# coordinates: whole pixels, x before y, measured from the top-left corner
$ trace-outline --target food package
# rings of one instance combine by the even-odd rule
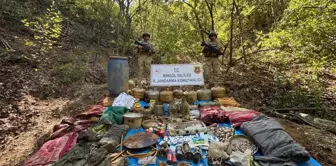
[[[218,98],[217,100],[221,105],[226,106],[239,107],[241,106],[237,101],[232,98],[225,97],[223,98]]]
[[[112,101],[112,99],[108,94],[104,94],[103,105],[104,107],[108,107],[112,106],[113,99]]]

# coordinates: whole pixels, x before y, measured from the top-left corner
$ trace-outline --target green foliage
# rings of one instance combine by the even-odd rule
[[[59,66],[57,69],[58,74],[61,82],[67,84],[71,84],[76,82],[82,79],[84,76],[87,69],[79,64],[74,62],[70,62]]]
[[[0,3],[0,20],[17,20],[23,16],[21,15],[25,15],[26,10],[23,10],[23,6],[21,6],[19,2],[12,0],[1,0]]]
[[[286,9],[284,17],[277,25],[271,33],[262,35],[259,45],[265,48],[277,49],[280,51],[271,52],[270,56],[281,62],[283,61],[288,63],[297,62],[303,62],[305,68],[309,68],[310,72],[318,72],[326,65],[336,62],[336,16],[333,11],[336,10],[336,4],[329,1],[310,1],[294,0],[290,1],[288,9]],[[264,59],[270,59],[266,55]]]
[[[39,54],[45,54],[56,45],[62,33],[69,39],[78,43],[85,42],[90,43],[97,43],[104,47],[112,46],[114,51],[122,52],[124,47],[129,48],[134,38],[133,34],[140,34],[146,31],[152,33],[152,39],[159,52],[159,56],[165,53],[164,63],[179,63],[178,56],[186,55],[201,56],[200,42],[207,39],[207,35],[199,30],[209,32],[212,28],[211,18],[207,3],[214,4],[213,12],[214,28],[219,34],[219,39],[224,45],[230,41],[231,11],[233,14],[233,61],[246,59],[245,64],[255,60],[265,62],[272,68],[276,68],[276,73],[282,76],[275,79],[280,90],[277,93],[277,101],[273,105],[277,107],[302,106],[312,104],[321,105],[321,97],[323,90],[319,76],[324,71],[336,72],[336,5],[333,0],[318,1],[304,0],[284,0],[278,1],[266,0],[252,1],[234,0],[236,6],[232,9],[233,0],[172,0],[168,1],[164,0],[122,0],[118,1],[106,0],[59,0],[54,3],[52,0],[33,0],[29,1],[9,0],[2,0],[0,4],[0,19],[6,21],[21,20],[34,34],[34,40],[25,40],[25,45],[39,49]],[[61,65],[57,68],[63,81],[69,83],[80,79],[81,72],[86,70],[87,65],[81,61],[87,62],[86,55],[80,54],[75,54],[76,58]],[[128,1],[132,8],[125,10]],[[291,88],[280,89],[289,84]]]
[[[178,62],[177,56],[165,56],[167,57],[163,58],[163,63],[166,64],[177,64]]]
[[[265,32],[259,31],[257,35],[259,42],[258,47],[269,51],[259,57],[264,62],[285,66],[285,67],[278,70],[286,73],[284,79],[296,87],[288,92],[288,89],[279,92],[277,100],[279,103],[273,104],[277,107],[307,107],[311,106],[320,107],[323,105],[322,100],[322,95],[326,90],[320,79],[320,73],[326,72],[336,68],[336,16],[334,12],[336,9],[336,4],[329,0],[325,1],[293,0],[289,2],[288,7],[285,11],[283,17],[277,22],[273,26],[270,32]]]
[[[116,34],[116,30],[118,9],[117,5],[110,0],[60,0],[56,2],[58,6],[64,15],[66,15],[73,31],[71,31],[71,36],[78,38],[85,39],[85,41],[94,41],[99,43],[103,43],[107,45],[111,43],[109,42],[114,39]]]
[[[273,101],[272,106],[276,108],[311,108],[309,107],[316,108],[323,107],[323,102],[322,98],[323,94],[323,89],[320,82],[318,80],[314,79],[301,79],[299,80],[292,77],[284,76],[277,76],[275,82],[276,80],[276,85],[277,91],[275,95],[275,99]],[[294,86],[291,85],[296,85]]]
[[[34,40],[30,41],[26,39],[25,44],[27,46],[37,47],[39,49],[39,53],[36,53],[42,55],[48,52],[56,43],[62,32],[62,25],[61,23],[63,20],[60,13],[56,8],[55,3],[53,2],[50,7],[51,8],[48,8],[46,13],[42,16],[37,16],[32,19],[23,19],[22,22],[23,23],[25,27],[29,28],[30,30],[34,32]]]
[[[207,5],[205,0],[192,0],[188,1],[182,0],[165,2],[161,1],[157,1],[150,3],[145,0],[136,1],[133,9],[135,13],[133,20],[134,30],[139,34],[144,31],[148,31],[155,35],[153,39],[161,51],[175,55],[181,53],[191,53],[195,55],[200,55],[201,48],[199,43],[202,39],[207,40],[207,35],[199,30],[203,30],[207,32],[211,31],[211,19]],[[260,31],[269,32],[274,22],[281,17],[288,4],[287,1],[249,1],[235,0],[239,10],[234,9],[234,40],[233,42],[235,57],[241,57],[242,44],[244,45],[247,53],[254,51],[256,41],[256,32]],[[229,41],[230,33],[230,18],[232,6],[232,1],[222,0],[213,0],[209,2],[214,4],[213,14],[214,14],[215,31],[218,32],[220,41],[225,44]],[[241,18],[242,29],[240,31],[239,26],[238,18]],[[241,35],[244,37],[242,42],[239,40]]]

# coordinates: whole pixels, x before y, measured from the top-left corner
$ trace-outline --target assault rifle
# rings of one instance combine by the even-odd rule
[[[224,53],[223,53],[218,49],[217,48],[207,44],[203,41],[201,44],[201,46],[205,46],[208,47],[211,52],[216,54],[217,55],[224,55]]]
[[[145,49],[144,50],[148,51],[150,53],[154,53],[154,52],[151,47],[150,47],[146,44],[144,44],[138,41],[135,41],[134,44],[141,46]]]

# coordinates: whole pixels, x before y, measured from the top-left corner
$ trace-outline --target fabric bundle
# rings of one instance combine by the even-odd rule
[[[250,110],[252,111],[237,111],[229,112],[225,112],[225,116],[228,117],[231,123],[234,127],[238,127],[239,126],[244,122],[250,121],[251,120],[259,115],[260,113],[256,111]]]
[[[47,142],[41,147],[37,153],[36,153],[26,161],[23,165],[24,166],[29,166],[46,165],[50,163],[52,163],[56,161],[69,151],[76,145],[77,141],[78,134],[76,132],[72,132],[63,136]]]
[[[285,132],[283,128],[273,119],[262,114],[251,120],[253,121],[245,122],[241,125],[242,130],[249,136],[253,139],[264,155],[265,156],[255,156],[255,160],[259,162],[260,165],[265,166],[284,166],[282,165],[291,166],[296,166],[295,162],[305,162],[309,160],[310,156],[307,150],[303,147],[295,142],[295,141],[289,134]]]
[[[223,122],[227,119],[224,112],[222,111],[221,110],[219,106],[215,106],[207,105],[209,106],[204,106],[199,109],[201,114],[200,119],[202,121],[206,124],[218,123]]]
[[[226,98],[219,98],[217,99],[220,104],[224,106],[241,107],[239,106],[241,106],[237,101],[232,98],[224,97]]]
[[[125,107],[114,106],[110,107],[106,108],[106,109],[100,119],[100,121],[107,120],[109,120],[111,123],[116,124],[122,124],[123,120],[123,116],[128,110],[129,112],[129,109]]]

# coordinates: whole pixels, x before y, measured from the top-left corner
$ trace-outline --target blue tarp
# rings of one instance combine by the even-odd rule
[[[298,163],[297,162],[298,166],[323,166],[311,157],[310,160],[305,163]],[[204,157],[198,164],[194,164],[192,161],[182,160],[188,162],[190,165],[195,166],[208,166],[206,157],[205,159]],[[138,132],[145,132],[145,129],[143,128],[139,128],[141,129],[130,129],[127,133],[125,137],[126,138]],[[138,164],[138,159],[133,157],[129,157],[130,165],[131,166],[140,166],[140,164]],[[239,127],[235,129],[234,134],[237,135],[244,135],[244,133]],[[131,153],[145,153],[150,151],[150,149],[145,149],[147,150],[143,150],[134,152]],[[166,104],[164,105],[165,115],[168,115],[168,105]],[[218,125],[223,126],[230,127],[231,125],[228,121],[227,123],[222,123]],[[140,102],[143,108],[146,104],[149,105],[146,102]],[[166,158],[158,158],[159,160],[165,162],[166,164]],[[154,166],[158,165],[159,161],[156,162],[158,163],[147,165],[150,166]],[[206,101],[198,101],[194,103],[197,105],[201,102],[208,102]],[[260,152],[258,152],[254,155],[262,155],[262,153]],[[205,156],[205,152],[203,152],[203,157]],[[162,139],[160,137],[159,143]],[[177,161],[180,162],[182,161]]]
[[[311,157],[309,161],[305,163],[296,163],[300,166],[323,166],[316,161],[316,160]],[[127,133],[125,137],[126,138],[138,132],[145,132],[145,129],[141,128],[139,129],[130,129]],[[196,166],[208,166],[206,158],[203,158],[202,161],[197,164],[195,164],[191,161],[185,161],[187,162],[191,165]],[[140,164],[138,164],[138,159],[133,157],[129,157],[130,165],[131,166],[140,166]],[[241,129],[237,128],[236,130],[235,128],[235,135],[244,135],[243,131]],[[134,153],[144,153],[149,152],[150,149],[145,149],[147,150],[139,150],[141,151],[131,152]],[[231,124],[229,123],[223,123],[219,125],[222,126],[231,126]],[[166,162],[166,159],[161,158],[157,158],[160,160],[164,162]],[[156,165],[152,164],[148,165],[149,166],[154,166],[158,165],[159,161],[158,160]],[[261,155],[260,151],[255,154],[257,155]],[[161,137],[159,141],[159,142],[161,141]],[[180,161],[179,161],[177,162],[182,162]],[[205,156],[204,154],[202,155]],[[204,153],[206,152],[202,152]]]

